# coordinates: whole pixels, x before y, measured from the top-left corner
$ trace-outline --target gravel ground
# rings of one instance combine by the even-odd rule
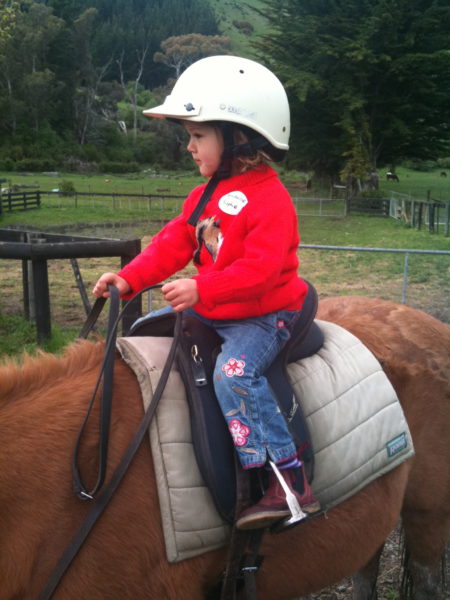
[[[378,600],[395,600],[399,597],[398,593],[401,575],[400,562],[401,564],[401,553],[399,529],[396,529],[387,540],[380,562],[380,573],[378,579]],[[352,585],[351,578],[346,578],[334,586],[323,590],[321,592],[297,599],[298,600],[352,600]]]
[[[377,585],[378,600],[400,600],[399,591],[402,574],[401,567],[401,553],[400,526],[389,536],[384,548],[380,563],[380,570]],[[352,600],[352,585],[351,578],[346,578],[334,586],[324,589],[318,593],[312,594],[295,600]],[[442,600],[450,600],[450,591],[449,587],[450,577],[450,544],[447,548],[447,558],[445,568],[445,575],[446,585],[445,590],[442,596]]]

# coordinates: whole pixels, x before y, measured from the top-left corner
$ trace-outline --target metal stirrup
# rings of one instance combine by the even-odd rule
[[[273,461],[268,461],[275,474],[286,495],[286,501],[291,512],[291,517],[284,521],[283,524],[290,525],[298,522],[306,518],[307,514],[303,512],[299,504],[297,499],[290,489],[280,471],[276,465]]]

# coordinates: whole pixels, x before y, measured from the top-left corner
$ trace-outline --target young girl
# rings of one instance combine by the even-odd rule
[[[264,467],[270,461],[275,462],[305,513],[320,509],[305,476],[294,443],[275,399],[263,374],[289,339],[291,330],[299,316],[308,286],[297,274],[298,225],[293,202],[268,161],[280,161],[287,151],[290,127],[289,106],[284,88],[274,74],[258,63],[234,56],[214,56],[197,61],[183,73],[162,105],[143,112],[149,116],[174,120],[183,124],[189,137],[187,148],[208,183],[194,189],[185,201],[181,215],[170,221],[142,252],[117,274],[105,272],[92,290],[97,297],[108,296],[108,284],[116,285],[123,297],[128,298],[145,287],[159,283],[183,268],[193,259],[198,274],[166,283],[162,288],[165,299],[174,311],[186,310],[216,330],[223,342],[214,373],[215,390],[243,469]],[[261,500],[238,516],[237,525],[241,529],[264,527],[290,514],[285,495],[274,473],[269,471],[269,487]]]

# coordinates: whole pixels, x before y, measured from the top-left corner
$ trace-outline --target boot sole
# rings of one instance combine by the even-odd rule
[[[259,529],[268,527],[272,525],[291,514],[289,510],[284,511],[270,511],[257,513],[243,517],[236,522],[236,528],[240,530]]]
[[[307,514],[313,514],[321,510],[321,507],[319,502],[305,506],[301,506],[302,511]]]

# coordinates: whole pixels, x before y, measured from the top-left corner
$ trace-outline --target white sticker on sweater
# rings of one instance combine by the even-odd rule
[[[245,206],[248,202],[248,200],[244,193],[240,191],[233,191],[221,197],[219,201],[219,207],[224,213],[232,215],[237,215]]]

